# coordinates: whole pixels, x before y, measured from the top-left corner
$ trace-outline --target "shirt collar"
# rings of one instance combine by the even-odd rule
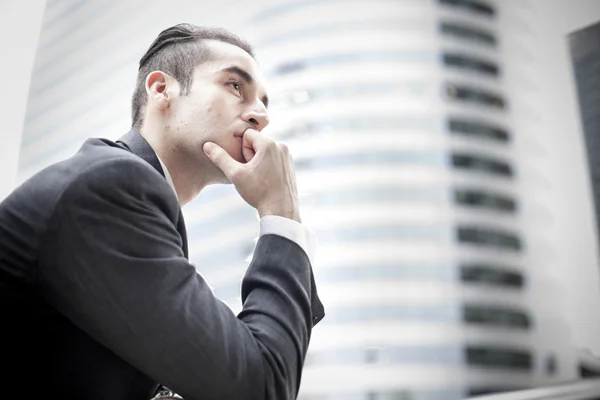
[[[177,198],[178,198],[177,193],[175,189],[174,183],[168,170],[166,166],[158,155],[157,153],[156,156],[157,157],[163,171],[166,179],[169,185],[173,190]]]

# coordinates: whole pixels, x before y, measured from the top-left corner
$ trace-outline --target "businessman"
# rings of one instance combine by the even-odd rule
[[[0,389],[5,397],[33,399],[55,394],[64,399],[113,400],[149,400],[164,386],[188,400],[246,399],[267,400],[296,399],[304,360],[313,326],[324,317],[324,309],[318,298],[310,262],[314,244],[313,236],[300,222],[293,161],[287,148],[260,133],[268,124],[266,88],[250,46],[242,39],[223,29],[180,24],[161,32],[140,61],[137,82],[132,101],[132,129],[119,140],[88,139],[73,157],[44,169],[14,190],[0,205],[0,357],[6,366],[0,374]],[[213,294],[208,284],[188,260],[186,232],[181,209],[209,184],[230,183],[260,215],[260,235],[252,261],[242,281],[243,310],[237,316]]]

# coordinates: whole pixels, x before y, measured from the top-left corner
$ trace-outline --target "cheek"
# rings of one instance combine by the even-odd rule
[[[222,113],[232,107],[232,103],[236,97],[228,94],[219,94],[221,95],[216,95],[212,97],[210,102],[208,105],[212,112],[217,113]]]
[[[189,130],[193,131],[195,133],[209,131],[218,123],[220,116],[220,112],[218,108],[213,105],[201,104],[193,104],[183,113],[181,115],[178,122],[182,125],[187,126]]]
[[[205,107],[200,113],[204,115],[207,121],[209,121],[213,124],[221,125],[224,121],[222,120],[225,114],[225,111],[227,106],[223,104],[218,104],[220,103],[217,99]]]

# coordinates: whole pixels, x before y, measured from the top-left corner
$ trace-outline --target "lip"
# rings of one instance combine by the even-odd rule
[[[234,137],[243,138],[244,135],[247,130],[252,129],[256,129],[255,127],[251,126],[246,126],[243,130],[235,133],[234,136]]]

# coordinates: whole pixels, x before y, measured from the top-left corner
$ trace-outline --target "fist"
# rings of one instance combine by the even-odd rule
[[[247,163],[236,162],[223,148],[212,142],[205,143],[203,149],[207,156],[225,175],[234,186],[244,200],[258,211],[260,217],[268,215],[275,215],[285,217],[300,222],[295,170],[293,160],[286,145],[277,143],[253,129],[249,129],[244,133],[242,145],[242,154]]]

